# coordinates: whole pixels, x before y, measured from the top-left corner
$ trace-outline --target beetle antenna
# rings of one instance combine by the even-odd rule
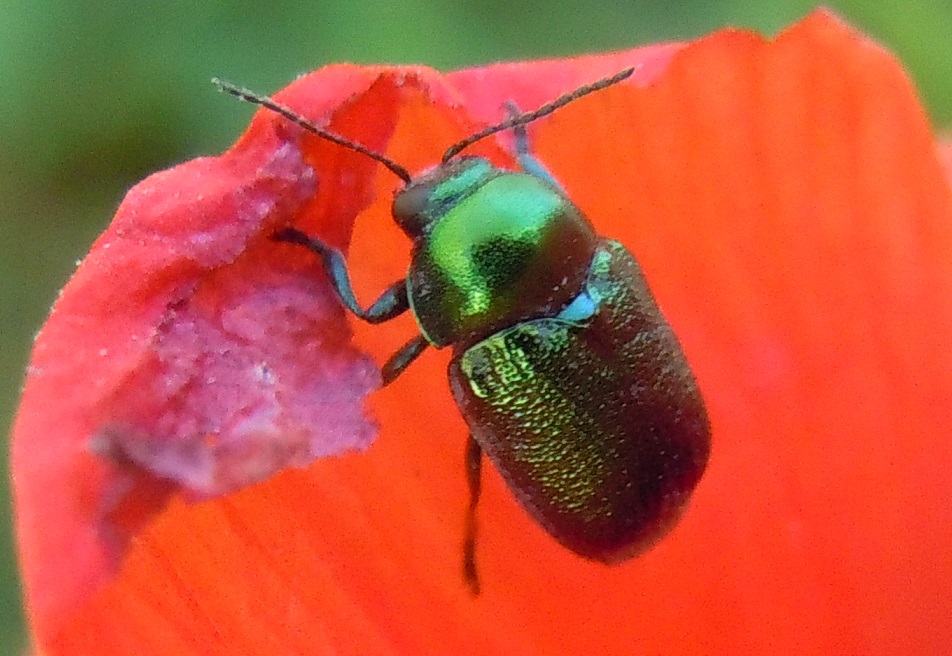
[[[524,125],[552,113],[558,109],[582,97],[618,83],[630,77],[635,71],[637,67],[630,67],[615,74],[569,92],[533,111],[514,115],[499,123],[488,127],[452,145],[443,155],[442,163],[446,163],[466,148],[483,139],[496,133]]]
[[[234,96],[244,101],[264,107],[280,115],[310,132],[326,140],[358,153],[362,154],[382,164],[408,185],[412,180],[412,176],[405,168],[381,154],[374,151],[356,142],[350,140],[321,128],[286,106],[279,103],[269,96],[261,95],[247,89],[233,85],[216,77],[212,79],[212,83],[221,91]]]

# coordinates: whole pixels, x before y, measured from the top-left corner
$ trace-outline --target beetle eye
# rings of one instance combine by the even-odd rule
[[[392,206],[392,214],[394,219],[404,232],[412,239],[419,237],[425,232],[431,220],[428,209],[434,190],[434,183],[425,182],[410,185],[396,194]]]

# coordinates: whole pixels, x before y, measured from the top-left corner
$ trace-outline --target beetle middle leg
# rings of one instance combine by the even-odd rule
[[[476,511],[481,490],[481,480],[482,450],[477,441],[470,435],[466,446],[465,461],[470,498],[466,516],[465,530],[463,548],[463,576],[472,593],[477,596],[480,592],[480,585],[475,558],[477,527]]]
[[[383,385],[387,385],[397,377],[414,361],[420,356],[429,344],[429,343],[423,335],[419,335],[408,342],[389,358],[381,370]]]

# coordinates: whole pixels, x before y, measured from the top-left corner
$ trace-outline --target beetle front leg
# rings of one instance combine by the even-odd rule
[[[481,478],[482,450],[477,441],[470,435],[467,442],[465,456],[467,479],[470,495],[470,499],[466,517],[463,550],[463,572],[464,578],[474,596],[480,594],[480,583],[475,558],[477,527],[476,511],[481,490]]]
[[[287,227],[273,234],[272,238],[277,241],[305,246],[319,257],[334,289],[344,306],[357,317],[372,324],[378,324],[397,317],[409,308],[409,304],[405,280],[400,280],[394,283],[373,303],[365,310],[358,303],[350,281],[345,259],[341,252],[294,228]]]
[[[513,133],[515,140],[515,155],[523,172],[530,174],[547,182],[556,189],[564,193],[564,190],[556,179],[548,170],[531,152],[525,123],[513,127]],[[512,117],[519,116],[522,112],[514,102],[508,100],[506,107]]]

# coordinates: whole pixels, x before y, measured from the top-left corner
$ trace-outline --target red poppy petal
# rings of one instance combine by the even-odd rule
[[[938,155],[941,162],[947,171],[950,181],[952,181],[952,142],[939,143],[938,150]]]
[[[200,504],[171,503],[130,547],[121,574],[91,601],[56,616],[36,614],[36,571],[24,562],[38,636],[51,653],[616,653],[944,653],[952,643],[947,508],[950,495],[952,358],[945,342],[952,326],[952,197],[923,113],[905,76],[890,56],[821,11],[771,42],[746,32],[725,31],[683,48],[645,79],[593,95],[530,127],[537,151],[604,234],[622,239],[639,258],[698,375],[714,423],[715,441],[711,465],[681,525],[658,548],[628,565],[610,569],[577,559],[530,522],[494,473],[488,474],[480,510],[479,560],[485,593],[469,597],[459,571],[462,518],[466,497],[462,463],[464,428],[445,385],[446,354],[428,354],[370,401],[383,429],[373,449],[282,472],[256,487]],[[334,128],[361,138],[414,168],[432,160],[472,122],[485,122],[497,100],[529,98],[542,73],[529,64],[523,77],[484,95],[478,113],[449,109],[452,99],[466,96],[426,70],[387,71],[335,114]],[[365,298],[402,274],[408,246],[385,216],[393,177],[351,154],[304,139],[306,162],[340,174],[323,193],[366,183],[347,167],[374,170],[377,201],[362,209],[359,193],[340,193],[358,216],[350,255]],[[394,328],[355,326],[356,341],[380,359],[414,331],[409,317]],[[330,206],[321,193],[296,216],[300,224],[331,230]],[[282,99],[295,107],[320,86],[323,72],[294,84]],[[664,50],[614,55],[636,65],[640,55],[657,62]],[[584,76],[573,62],[564,62],[567,79]]]
[[[267,234],[307,209],[322,178],[336,175],[332,164],[311,168],[284,126],[267,117],[255,123],[241,143],[222,157],[197,160],[150,178],[131,190],[113,221],[67,285],[37,339],[14,432],[13,457],[22,561],[32,610],[39,623],[72,607],[114,571],[126,541],[178,486],[194,498],[224,493],[260,480],[289,465],[305,465],[317,457],[367,445],[376,427],[363,416],[362,397],[380,383],[375,365],[350,346],[350,330],[331,288],[309,267],[286,255],[292,248],[271,243]],[[372,72],[344,69],[327,71],[324,85],[308,94],[308,105],[319,117],[376,79]],[[351,216],[369,199],[370,188],[346,190]]]
[[[603,100],[597,111],[571,106],[537,127],[537,144],[546,161],[568,163],[555,170],[582,207],[597,216],[603,208],[617,217],[609,231],[631,246],[686,349],[709,405],[714,433],[713,461],[680,528],[627,579],[652,603],[626,601],[621,579],[613,582],[615,594],[599,586],[600,600],[632,609],[631,633],[648,652],[683,653],[844,653],[944,653],[952,643],[952,606],[945,591],[952,586],[952,562],[944,555],[952,541],[947,514],[952,482],[943,472],[951,463],[952,356],[948,348],[952,317],[952,198],[933,149],[929,125],[904,72],[883,50],[820,11],[769,44],[746,32],[721,33],[697,42],[674,61],[658,84],[645,91],[618,90],[633,95],[630,103]],[[625,124],[627,138],[594,143],[577,125],[594,132]],[[591,173],[597,157],[613,163],[598,175]]]
[[[569,60],[555,60],[497,64],[480,68],[467,69],[447,74],[446,78],[463,97],[468,113],[482,123],[493,124],[504,118],[503,105],[510,100],[525,110],[534,109],[569,91],[616,73],[628,67],[635,67],[635,72],[625,84],[648,85],[665,72],[673,56],[685,46],[672,43],[641,48],[632,51],[579,57]]]

